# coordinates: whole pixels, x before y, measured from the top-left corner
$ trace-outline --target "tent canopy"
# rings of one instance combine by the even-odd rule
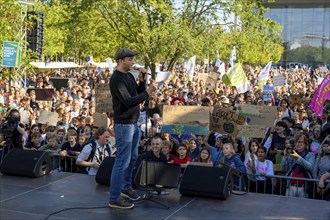
[[[76,68],[83,67],[73,62],[51,62],[46,65],[45,66],[45,62],[30,62],[30,64],[39,69],[57,69],[72,68]]]

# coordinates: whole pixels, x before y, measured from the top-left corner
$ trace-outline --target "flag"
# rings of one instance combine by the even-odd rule
[[[240,63],[238,63],[231,67],[225,75],[223,75],[222,80],[226,85],[231,85],[236,87],[239,94],[240,93],[245,93],[245,92],[250,90],[250,85],[245,73]]]
[[[330,74],[328,74],[323,80],[321,84],[319,86],[314,94],[313,98],[309,107],[312,111],[316,113],[317,116],[322,117],[323,111],[323,107],[325,102],[330,99]]]
[[[218,72],[220,73],[220,77],[222,77],[225,73],[225,63],[223,62],[218,58],[217,58],[213,71],[214,72]]]
[[[236,61],[236,47],[234,46],[230,54],[230,61],[229,62],[232,68],[234,65],[234,61]]]
[[[195,65],[196,61],[196,55],[192,57],[185,63],[185,65],[184,66],[186,70],[187,68],[187,72],[190,79],[191,80],[193,76],[194,72]]]
[[[269,79],[269,73],[272,63],[272,61],[271,61],[263,68],[258,77],[258,85],[259,89],[263,89],[263,85],[265,85],[267,80]]]

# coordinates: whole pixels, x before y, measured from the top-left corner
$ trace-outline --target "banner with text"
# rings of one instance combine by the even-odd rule
[[[110,89],[108,84],[96,84],[95,87],[95,101],[96,105],[95,110],[97,112],[111,112],[113,111],[112,96],[110,92]]]
[[[219,132],[219,133],[231,135],[232,137],[236,137],[238,132],[238,125],[244,125],[245,123],[246,118],[243,116],[239,116],[235,111],[220,107],[215,106],[213,110],[211,116],[211,118],[210,131]]]
[[[238,125],[238,132],[237,137],[243,137],[260,138],[264,138],[265,136],[266,131],[266,127],[262,125]]]

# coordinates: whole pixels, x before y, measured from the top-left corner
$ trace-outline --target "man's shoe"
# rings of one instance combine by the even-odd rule
[[[134,207],[134,204],[126,201],[121,197],[119,199],[112,201],[110,201],[108,205],[110,205],[108,206],[112,208],[125,209],[130,209]]]
[[[121,196],[129,199],[133,201],[139,200],[140,198],[141,197],[137,194],[136,193],[131,187],[130,189],[126,189],[121,191]]]

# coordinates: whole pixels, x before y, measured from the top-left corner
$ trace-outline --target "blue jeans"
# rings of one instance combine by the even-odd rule
[[[115,124],[114,127],[116,146],[117,151],[116,152],[116,158],[115,163],[113,167],[111,178],[110,189],[110,195],[109,200],[112,201],[119,199],[120,195],[122,189],[132,188],[132,177],[133,171],[138,155],[138,147],[140,136],[140,132],[137,123],[133,124]]]

